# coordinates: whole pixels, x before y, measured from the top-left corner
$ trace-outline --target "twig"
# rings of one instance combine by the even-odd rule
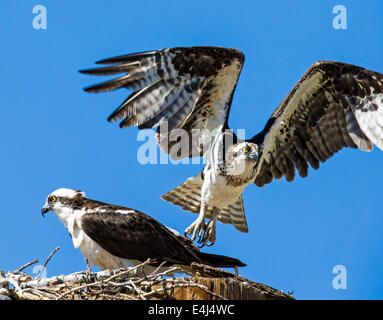
[[[23,291],[20,287],[17,281],[11,278],[6,278],[6,279],[10,284],[14,286],[14,287],[18,293],[18,294],[21,299],[23,295]]]
[[[15,271],[12,272],[14,273],[19,273],[26,268],[38,262],[38,260],[36,259],[22,266]]]
[[[48,257],[43,265],[43,266],[39,274],[36,278],[36,279],[40,279],[41,276],[43,272],[44,271],[47,264],[50,260],[53,255],[60,249],[60,247],[56,247],[56,248]]]
[[[129,283],[133,286],[135,290],[141,298],[142,300],[146,300],[146,299],[143,294],[142,290],[140,290],[130,279]]]
[[[49,256],[45,262],[42,270],[38,276],[33,278],[20,271],[38,261],[36,260],[24,265],[14,272],[0,273],[0,286],[7,295],[25,299],[49,300],[72,299],[90,300],[91,299],[101,300],[160,299],[176,298],[180,296],[175,288],[188,288],[194,292],[196,288],[207,294],[212,299],[227,299],[226,297],[216,293],[216,289],[209,289],[209,278],[215,278],[221,283],[238,284],[242,287],[251,289],[251,296],[258,298],[294,300],[291,296],[267,286],[240,277],[219,269],[197,264],[187,268],[180,266],[165,266],[165,263],[160,263],[148,276],[144,271],[144,266],[154,264],[153,260],[148,260],[134,267],[99,271],[100,272],[82,271],[67,275],[61,275],[49,278],[39,279],[44,269],[54,254],[59,248],[58,246]],[[187,276],[174,278],[174,273],[195,274],[196,270],[205,277],[207,276],[207,282],[200,283],[196,278]]]
[[[158,271],[162,268],[165,263],[166,265],[166,261],[163,261],[149,276],[149,277],[155,274],[157,274]]]

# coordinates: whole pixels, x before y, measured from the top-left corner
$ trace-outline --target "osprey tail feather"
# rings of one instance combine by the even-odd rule
[[[201,173],[188,179],[181,185],[162,196],[162,199],[181,207],[185,210],[194,213],[200,213],[201,193],[203,181],[202,175]],[[217,220],[226,224],[233,224],[236,229],[247,234],[248,228],[244,211],[242,196],[240,196],[235,202],[220,210]],[[209,207],[207,210],[206,218],[210,220],[213,208]]]
[[[198,252],[198,256],[205,262],[210,265],[217,267],[225,268],[236,267],[242,267],[247,266],[247,265],[238,259],[222,255],[210,254],[208,253]]]

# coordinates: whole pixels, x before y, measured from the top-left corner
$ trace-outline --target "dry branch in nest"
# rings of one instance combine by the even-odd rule
[[[42,272],[36,277],[32,277],[23,272],[24,269],[38,262],[37,260],[28,263],[14,271],[5,273],[0,270],[0,299],[55,300],[150,300],[181,299],[185,300],[194,299],[215,299],[219,300],[236,299],[294,299],[291,295],[282,292],[265,285],[251,281],[224,270],[196,263],[192,264],[191,270],[185,270],[178,266],[164,268],[163,264],[150,274],[144,274],[143,267],[151,262],[149,259],[136,267],[92,272],[88,270],[67,275],[63,275],[40,279]],[[55,248],[43,265],[43,270],[51,258],[59,248]],[[182,277],[173,277],[174,273],[186,274]]]

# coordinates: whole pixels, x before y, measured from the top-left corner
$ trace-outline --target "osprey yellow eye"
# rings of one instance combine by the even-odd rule
[[[50,199],[51,202],[56,202],[57,200],[58,199],[54,196],[53,195]]]
[[[246,147],[245,147],[241,150],[245,153],[249,152],[249,149]]]

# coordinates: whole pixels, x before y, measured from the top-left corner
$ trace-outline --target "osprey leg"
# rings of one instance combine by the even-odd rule
[[[207,225],[205,227],[204,234],[203,232],[203,237],[200,237],[198,242],[202,245],[200,247],[201,249],[204,245],[211,246],[215,243],[216,239],[216,221],[220,210],[218,208],[214,207],[212,212],[211,215],[211,219]],[[210,244],[207,243],[210,242]]]
[[[190,240],[195,241],[197,234],[200,240],[202,236],[203,235],[206,228],[205,221],[206,211],[206,207],[205,203],[201,203],[200,212],[198,217],[185,231],[185,235],[192,235]]]

